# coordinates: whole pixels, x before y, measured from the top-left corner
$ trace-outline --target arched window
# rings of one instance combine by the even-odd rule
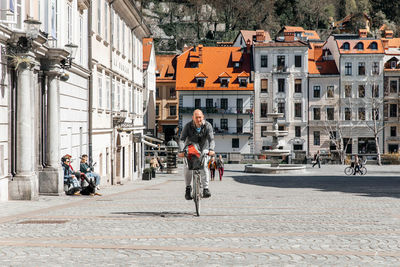
[[[364,48],[364,44],[362,42],[358,42],[356,46],[357,49],[359,50],[363,50]]]
[[[370,46],[371,49],[373,50],[377,50],[378,46],[377,48],[377,43],[376,42],[372,42]]]
[[[342,49],[345,50],[349,50],[350,48],[350,46],[348,42],[344,42],[346,43],[343,43]]]

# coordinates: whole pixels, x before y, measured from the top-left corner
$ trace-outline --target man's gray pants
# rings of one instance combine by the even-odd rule
[[[209,187],[210,174],[208,168],[208,164],[209,158],[207,155],[204,160],[204,164],[203,169],[200,170],[201,180],[202,186],[204,189]],[[192,175],[193,171],[189,170],[187,165],[185,163],[184,168],[184,173],[186,186],[192,185],[191,184],[192,180]]]

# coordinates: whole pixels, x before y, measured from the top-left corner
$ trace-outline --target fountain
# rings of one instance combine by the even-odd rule
[[[294,164],[285,164],[281,165],[278,163],[282,160],[282,156],[287,156],[290,154],[290,150],[278,149],[279,139],[283,137],[288,135],[288,131],[282,131],[278,130],[278,118],[281,118],[285,115],[282,113],[277,113],[277,109],[274,109],[274,113],[268,113],[267,116],[273,119],[273,130],[263,132],[267,136],[272,136],[273,139],[272,144],[272,149],[266,150],[262,150],[262,153],[271,159],[271,164],[261,164],[245,165],[245,172],[254,173],[286,173],[295,171],[299,172],[304,172],[306,166],[302,165]]]

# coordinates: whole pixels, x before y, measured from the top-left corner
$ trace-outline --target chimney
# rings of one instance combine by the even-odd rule
[[[391,30],[385,30],[384,33],[385,38],[388,38],[389,39],[393,38],[393,31]]]
[[[202,63],[202,55],[203,45],[199,44],[201,45],[198,45],[199,57],[199,62]]]
[[[388,42],[390,41],[386,40],[382,40],[384,49],[388,49]]]
[[[259,42],[264,42],[265,40],[265,32],[262,30],[257,30],[256,33],[256,41]]]
[[[362,38],[366,38],[367,36],[367,30],[365,29],[359,29],[359,37]]]
[[[250,54],[251,52],[251,43],[249,38],[246,43],[246,53]]]
[[[295,33],[293,32],[284,32],[284,40],[287,42],[291,42],[295,41]]]

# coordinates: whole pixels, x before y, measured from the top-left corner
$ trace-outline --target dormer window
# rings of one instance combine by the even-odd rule
[[[358,42],[356,46],[356,49],[361,50],[365,49],[364,48],[364,46],[362,42]]]
[[[192,68],[198,68],[199,63],[197,62],[190,62],[191,69]]]
[[[239,81],[239,86],[242,87],[247,87],[248,82],[248,78],[240,78],[238,79]]]
[[[203,88],[205,84],[205,78],[196,78],[197,86],[199,88]]]
[[[393,59],[390,63],[391,69],[395,69],[396,68],[397,62],[394,60]]]
[[[342,47],[343,50],[349,50],[350,48],[350,44],[347,42],[345,42]]]
[[[220,87],[223,88],[227,88],[229,84],[229,78],[220,78]]]
[[[377,44],[376,42],[372,42],[370,46],[370,49],[375,50],[377,50],[378,49]]]
[[[239,68],[240,66],[240,62],[234,62],[234,68]]]

